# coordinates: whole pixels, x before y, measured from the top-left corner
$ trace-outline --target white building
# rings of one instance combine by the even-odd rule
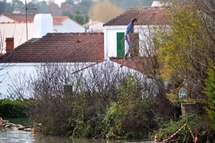
[[[17,13],[6,13],[1,15],[0,16],[0,42],[1,44],[0,49],[0,53],[4,52],[6,46],[5,39],[8,38],[14,38],[14,46],[15,48],[30,39],[34,37],[34,18],[35,14],[27,14],[27,25],[26,22],[26,16],[25,14]],[[53,17],[53,28],[52,32],[62,33],[77,32],[85,32],[85,28],[79,24],[69,18],[70,17],[64,16],[55,16],[57,17]],[[2,50],[3,48],[3,52]]]
[[[167,10],[161,7],[133,7],[133,8],[127,11],[106,23],[104,25],[104,32],[105,38],[104,36],[105,59],[109,59],[111,57],[123,57],[125,54],[127,50],[127,44],[124,38],[127,26],[131,20],[133,18],[137,18],[138,22],[138,25],[135,25],[134,30],[135,35],[134,42],[135,56],[146,56],[146,49],[144,48],[148,48],[151,47],[153,42],[151,41],[153,29],[154,26],[166,26],[169,24],[167,16],[168,13]]]
[[[79,24],[68,17],[66,16],[54,16],[53,19],[53,31],[55,32],[62,33],[77,32],[85,32],[85,28]]]
[[[85,27],[87,30],[87,32],[103,32],[104,29],[103,24],[105,23],[98,21],[94,21],[91,19],[90,18],[89,22],[82,26]]]
[[[152,25],[150,26],[161,24],[167,24],[165,17],[165,10],[161,8],[153,8],[138,8],[132,9],[124,13],[104,24],[104,33],[49,33],[45,35],[43,34],[49,31],[39,33],[40,37],[36,36],[24,44],[20,45],[14,50],[8,52],[0,57],[0,67],[7,65],[10,67],[0,71],[1,75],[7,75],[5,76],[0,76],[0,81],[3,81],[0,85],[0,93],[2,93],[5,97],[8,91],[8,90],[14,87],[13,85],[22,84],[27,86],[21,77],[21,83],[13,83],[12,78],[16,78],[21,75],[27,75],[30,73],[34,73],[35,69],[35,66],[38,67],[42,64],[47,63],[56,63],[62,65],[74,65],[70,67],[76,67],[76,69],[70,71],[73,75],[91,67],[102,64],[103,66],[107,63],[113,63],[114,67],[113,69],[136,73],[140,74],[143,69],[142,65],[131,61],[127,61],[120,57],[124,56],[125,50],[125,42],[123,39],[127,25],[135,15],[138,20],[139,25],[135,26],[135,32],[139,40],[142,34],[140,27],[144,28],[148,30],[148,26]],[[142,44],[138,41],[138,47]],[[42,25],[46,25],[41,23],[40,29]],[[117,59],[112,59],[113,56]],[[46,22],[43,19],[42,22]],[[43,28],[44,30],[47,28]]]

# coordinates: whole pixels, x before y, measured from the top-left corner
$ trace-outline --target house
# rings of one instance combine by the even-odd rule
[[[58,63],[64,66],[70,65],[75,65],[73,70],[71,68],[71,73],[78,70],[103,61],[104,59],[103,37],[103,33],[49,33],[41,38],[33,38],[29,40],[23,44],[12,50],[7,52],[7,53],[0,57],[0,67],[4,69],[0,70],[1,75],[6,75],[4,76],[0,76],[0,93],[5,97],[8,93],[11,88],[10,87],[14,80],[13,77],[19,77],[19,79],[23,79],[21,75],[25,74],[27,76],[36,72],[36,68],[41,66],[44,63],[53,63],[51,64]],[[10,46],[10,43],[6,44]]]
[[[123,63],[119,63],[116,61],[104,60],[104,33],[91,33],[49,33],[44,36],[40,38],[33,38],[29,40],[23,44],[12,50],[8,50],[7,53],[0,57],[0,67],[5,67],[0,72],[4,76],[0,76],[0,92],[2,97],[5,97],[12,92],[14,88],[18,88],[19,85],[23,86],[20,90],[28,87],[27,82],[23,80],[28,77],[36,76],[37,67],[38,68],[46,64],[57,64],[63,67],[69,68],[69,72],[71,73],[70,77],[81,76],[88,77],[89,73],[95,70],[94,74],[98,74],[98,69],[104,68],[100,72],[106,71],[106,75],[112,76],[116,73],[118,77],[121,76],[125,76],[129,73],[134,73],[138,74],[142,78],[146,78],[140,73],[141,67],[131,65],[134,64],[130,61],[124,61]],[[70,81],[64,84],[70,84]],[[102,80],[101,76],[97,77]],[[8,42],[7,45],[11,45]],[[24,79],[23,74],[25,77]]]
[[[2,43],[0,47],[0,53],[4,52],[4,48],[6,47],[5,43],[5,39],[8,38],[14,38],[14,47],[16,47],[21,44],[34,37],[35,30],[34,29],[34,18],[36,14],[27,14],[27,20],[28,22],[26,24],[26,16],[25,14],[17,13],[5,13],[1,15],[0,16],[0,43]],[[50,32],[54,32],[61,33],[74,32],[85,32],[85,28],[79,24],[69,18],[70,17],[64,16],[54,16],[53,19],[53,31]]]
[[[26,18],[24,14],[10,13],[12,14],[2,14],[0,17],[0,42],[1,44],[0,49],[0,53],[5,53],[6,42],[5,44],[6,37],[7,38],[14,38],[14,47],[16,47],[21,44],[25,42],[28,39],[32,38],[34,34],[34,18],[35,14],[28,14],[28,21],[26,25]]]
[[[85,32],[85,28],[76,22],[71,19],[67,16],[54,16],[53,19],[53,28],[54,32],[64,33],[73,32]]]
[[[105,23],[98,21],[93,21],[91,18],[88,23],[87,21],[87,23],[82,26],[85,27],[86,27],[87,31],[90,32],[103,32],[103,24]]]
[[[121,58],[125,54],[121,52],[125,49],[125,43],[122,41],[127,25],[133,17],[138,18],[139,24],[135,29],[136,34],[141,40],[141,31],[140,27],[148,30],[148,25],[168,24],[165,20],[165,10],[161,8],[157,8],[137,8],[129,10],[115,18],[104,24],[104,33],[93,32],[91,33],[49,33],[45,35],[41,32],[42,37],[36,37],[31,39],[14,49],[13,50],[10,38],[6,41],[9,48],[7,53],[0,57],[0,67],[7,67],[0,71],[0,74],[6,76],[0,76],[0,93],[5,97],[11,90],[11,88],[15,88],[15,85],[26,85],[21,87],[23,88],[28,86],[19,76],[22,75],[29,76],[36,73],[36,68],[48,63],[55,64],[59,64],[70,69],[71,76],[89,76],[89,69],[97,69],[92,73],[97,74],[99,67],[103,67],[103,71],[108,71],[107,74],[112,75],[116,70],[124,73],[118,75],[126,75],[130,73],[139,75],[139,77],[145,80],[141,80],[147,83],[153,83],[148,79],[141,73],[144,69],[138,60],[132,61],[127,61]],[[20,84],[11,79],[15,77],[21,80]],[[151,89],[155,90],[157,89],[152,84]],[[102,79],[104,75],[97,77]],[[112,82],[118,82],[113,80]],[[157,93],[154,90],[153,93]]]
[[[168,12],[165,8],[159,7],[132,7],[131,9],[112,19],[104,24],[104,35],[105,35],[104,39],[105,59],[109,59],[111,57],[123,57],[127,49],[126,43],[124,39],[126,29],[128,24],[131,20],[133,18],[137,18],[138,20],[138,25],[135,25],[134,29],[135,35],[134,42],[134,46],[135,56],[145,56],[146,54],[146,48],[149,49],[152,40],[150,36],[151,32],[152,31],[154,26],[158,26],[162,25],[165,26],[169,24],[168,17],[167,18]]]

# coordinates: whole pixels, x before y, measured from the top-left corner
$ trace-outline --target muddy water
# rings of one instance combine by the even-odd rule
[[[152,143],[150,142],[137,141],[133,142],[122,140],[104,140],[86,139],[72,139],[68,137],[64,137],[42,136],[37,135],[32,132],[28,131],[11,130],[7,130],[2,127],[0,127],[0,143]],[[17,124],[21,124],[27,126],[32,121],[30,121],[27,119],[7,119],[11,122]]]
[[[108,140],[104,140],[86,139],[73,139],[65,137],[52,137],[54,136],[48,137],[44,137],[38,136],[34,134],[31,132],[26,131],[22,131],[6,130],[2,128],[0,128],[0,143],[152,143],[154,142],[146,141],[130,141]]]
[[[5,130],[4,128],[0,128],[0,143],[125,143],[125,141],[107,141],[103,140],[85,139],[73,139],[66,137],[52,137],[54,136],[48,137],[44,137],[36,135],[31,132],[26,131],[10,130]]]

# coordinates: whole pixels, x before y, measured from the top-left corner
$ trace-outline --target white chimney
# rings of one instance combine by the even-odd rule
[[[34,18],[34,38],[41,38],[47,34],[48,33],[53,33],[53,19],[51,15],[52,14],[36,14]]]
[[[162,6],[159,0],[155,0],[155,2],[154,0],[151,6],[152,7],[161,7]]]

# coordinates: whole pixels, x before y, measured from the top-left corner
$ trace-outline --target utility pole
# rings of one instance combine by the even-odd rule
[[[28,41],[28,27],[27,14],[28,9],[32,9],[37,10],[37,8],[35,7],[28,7],[27,4],[26,0],[25,1],[25,7],[12,7],[15,9],[24,9],[25,11],[26,25],[26,41]]]
[[[28,9],[26,0],[25,1],[25,7],[26,21],[26,41],[28,41],[28,30],[27,17],[27,11]]]

